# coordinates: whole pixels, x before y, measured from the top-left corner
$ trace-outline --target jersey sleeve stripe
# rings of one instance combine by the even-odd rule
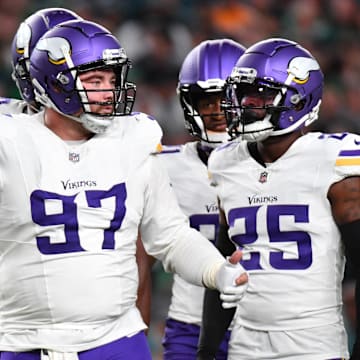
[[[340,151],[338,156],[336,160],[336,166],[343,166],[360,165],[360,150],[344,150]]]
[[[336,166],[347,166],[356,165],[360,165],[360,157],[356,158],[338,158],[336,161]]]

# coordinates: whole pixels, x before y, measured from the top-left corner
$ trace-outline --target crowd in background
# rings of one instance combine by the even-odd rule
[[[10,43],[20,22],[34,11],[44,7],[57,6],[69,8],[85,18],[99,22],[117,35],[133,63],[131,78],[137,83],[138,93],[135,108],[156,116],[165,132],[164,143],[181,143],[187,138],[176,93],[177,74],[181,63],[188,51],[202,40],[223,37],[230,37],[246,46],[267,37],[278,36],[285,37],[297,41],[310,50],[319,61],[325,76],[325,91],[320,119],[317,124],[317,128],[331,132],[345,130],[359,132],[360,124],[356,118],[360,111],[360,43],[357,38],[360,31],[360,0],[171,0],[26,0],[0,0],[0,52],[0,96],[18,97],[17,90],[10,76]]]
[[[319,119],[314,125],[314,129],[329,132],[348,131],[360,133],[360,40],[360,0],[141,0],[0,0],[0,96],[19,98],[17,89],[11,77],[10,50],[13,37],[21,21],[38,9],[49,7],[63,7],[71,9],[84,18],[98,22],[116,34],[134,65],[129,78],[137,84],[137,97],[134,110],[143,111],[152,115],[158,120],[164,131],[164,144],[180,144],[190,139],[184,128],[182,112],[176,92],[177,77],[180,65],[190,49],[203,40],[215,38],[230,37],[246,46],[267,37],[284,37],[297,41],[311,52],[319,61],[325,76],[325,91]],[[151,339],[155,355],[160,350],[161,320],[166,314],[171,281],[171,277],[161,271],[161,266],[155,265],[154,272],[154,326],[160,327],[151,331]]]

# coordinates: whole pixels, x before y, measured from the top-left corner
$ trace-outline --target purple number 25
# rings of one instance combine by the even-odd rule
[[[55,254],[84,251],[80,243],[77,207],[75,200],[78,194],[68,196],[40,190],[36,190],[32,192],[30,199],[31,203],[32,218],[35,223],[41,226],[63,225],[65,236],[65,242],[60,243],[52,242],[49,236],[39,236],[36,238],[38,248],[42,254]],[[126,212],[125,203],[127,195],[125,184],[121,183],[113,186],[110,190],[106,191],[98,190],[91,190],[85,191],[87,205],[92,208],[100,208],[102,199],[113,197],[115,200],[115,209],[113,217],[108,228],[104,229],[103,249],[114,249],[115,243],[114,232],[120,228]],[[48,214],[46,211],[46,205],[47,201],[59,201],[62,205],[62,213]]]
[[[309,223],[308,205],[267,205],[266,210],[266,229],[270,243],[277,243],[292,242],[297,245],[298,257],[289,259],[284,256],[284,252],[279,250],[273,251],[269,251],[269,262],[272,267],[279,270],[300,270],[308,268],[312,263],[312,256],[311,237],[307,232],[295,230],[283,231],[280,228],[280,220],[282,216],[289,216],[293,218],[294,223]],[[260,262],[260,252],[255,250],[257,247],[255,243],[258,239],[257,222],[257,214],[260,206],[253,207],[236,208],[229,211],[228,218],[230,228],[234,227],[236,219],[244,219],[245,227],[245,233],[232,235],[231,239],[242,248],[250,244],[254,250],[250,251],[250,258],[242,260],[243,266],[248,270],[262,269]]]

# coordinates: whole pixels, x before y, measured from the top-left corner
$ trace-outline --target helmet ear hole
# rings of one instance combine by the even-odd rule
[[[305,101],[304,99],[302,100],[295,105],[295,107],[294,107],[296,111],[301,111],[305,106]]]
[[[63,91],[62,87],[57,80],[56,81],[52,81],[51,84],[52,87],[54,91],[55,92],[59,94]]]
[[[69,78],[69,75],[65,75],[61,73],[59,73],[55,78],[52,74],[50,77],[50,83],[53,89],[56,93],[74,93],[74,89],[73,84],[74,83],[73,79]]]

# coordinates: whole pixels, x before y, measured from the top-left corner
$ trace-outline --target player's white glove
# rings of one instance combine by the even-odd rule
[[[246,271],[240,263],[232,264],[229,260],[229,258],[227,258],[226,262],[223,263],[219,269],[216,275],[216,286],[220,293],[220,298],[222,301],[222,306],[226,309],[236,307],[238,303],[244,295],[247,289],[248,285],[248,281],[241,285],[236,285],[236,279],[243,273],[247,274]]]

